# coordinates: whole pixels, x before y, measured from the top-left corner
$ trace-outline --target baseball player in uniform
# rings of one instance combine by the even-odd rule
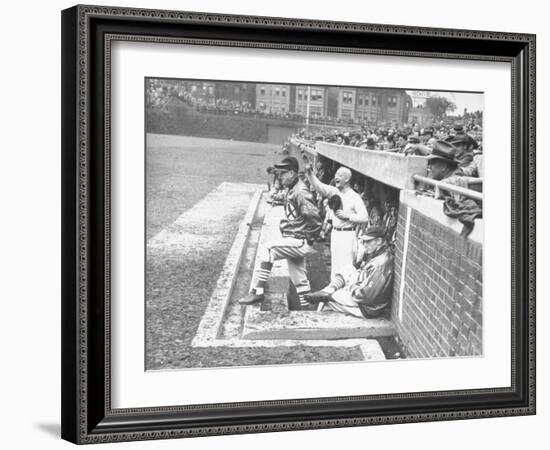
[[[351,265],[343,267],[332,277],[329,285],[320,291],[305,295],[310,302],[325,302],[330,309],[357,317],[373,318],[381,315],[387,310],[391,299],[394,264],[394,258],[391,245],[386,242],[384,229],[377,227],[371,227],[360,237],[362,254],[357,256],[359,260],[356,266]]]
[[[278,171],[283,186],[288,189],[284,203],[285,217],[280,224],[281,238],[267,243],[264,249],[259,250],[264,252],[259,272],[255,274],[254,287],[249,295],[240,299],[239,303],[245,305],[263,301],[264,297],[264,287],[270,275],[274,260],[287,259],[289,276],[295,287],[302,307],[306,307],[310,304],[304,299],[304,295],[310,292],[310,285],[307,276],[305,257],[315,252],[312,245],[320,233],[322,222],[313,195],[298,177],[299,167],[297,159],[293,157],[287,157],[273,167]]]
[[[321,182],[315,175],[311,169],[310,164],[306,168],[306,174],[311,185],[314,190],[324,197],[329,198],[337,195],[341,198],[342,208],[332,213],[331,256],[331,276],[333,276],[344,266],[353,264],[357,242],[356,238],[355,227],[368,222],[368,213],[361,196],[351,188],[351,170],[345,167],[340,167],[336,172],[334,178],[335,182],[335,186],[328,185]]]

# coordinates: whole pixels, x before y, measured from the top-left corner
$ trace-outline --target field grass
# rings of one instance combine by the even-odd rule
[[[147,138],[147,240],[214,189],[223,181],[254,183],[267,183],[266,168],[282,157],[276,153],[281,147],[276,145],[214,139],[150,134]]]

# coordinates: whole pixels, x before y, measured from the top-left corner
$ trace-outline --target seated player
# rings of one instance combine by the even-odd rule
[[[335,311],[341,312],[362,318],[374,318],[380,316],[386,311],[391,299],[391,294],[393,278],[394,258],[391,248],[386,241],[384,230],[378,227],[370,227],[360,238],[362,251],[358,256],[356,266],[350,265],[344,267],[333,276],[329,285],[319,291],[305,295],[305,299],[313,303],[318,302],[326,302],[326,306]]]

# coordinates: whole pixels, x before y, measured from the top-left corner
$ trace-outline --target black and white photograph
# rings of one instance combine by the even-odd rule
[[[107,0],[83,4],[65,0],[46,2],[6,2],[2,29],[2,205],[3,319],[2,328],[2,449],[65,450],[80,445],[111,449],[333,450],[352,445],[383,450],[510,450],[543,448],[550,417],[550,390],[540,381],[549,377],[549,307],[550,235],[543,231],[549,223],[550,153],[544,147],[550,139],[550,31],[544,2],[495,3],[466,0],[450,5],[437,0],[378,2],[319,2],[231,0]]]
[[[484,93],[391,87],[249,82],[234,80],[177,79],[158,76],[144,78],[145,214],[145,370],[150,371],[296,364],[388,361],[399,359],[478,358],[484,356],[483,248],[484,243],[483,204]]]

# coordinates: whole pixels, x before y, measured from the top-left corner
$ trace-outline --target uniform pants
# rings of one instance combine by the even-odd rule
[[[342,276],[345,282],[345,286],[335,292],[331,296],[333,300],[327,303],[327,306],[333,310],[355,316],[355,317],[364,318],[364,316],[359,308],[358,303],[351,294],[351,288],[357,281],[358,270],[351,265],[349,265],[342,268],[338,273],[338,274]]]
[[[331,278],[343,268],[354,263],[354,259],[356,243],[356,235],[353,230],[343,231],[339,231],[333,229],[331,233]]]
[[[316,252],[314,248],[304,239],[299,239],[288,237],[284,237],[267,242],[263,252],[262,261],[266,261],[273,262],[282,259],[286,259],[288,264],[289,277],[296,288],[298,294],[304,293],[310,291],[310,285],[307,276],[307,271],[305,257]]]

